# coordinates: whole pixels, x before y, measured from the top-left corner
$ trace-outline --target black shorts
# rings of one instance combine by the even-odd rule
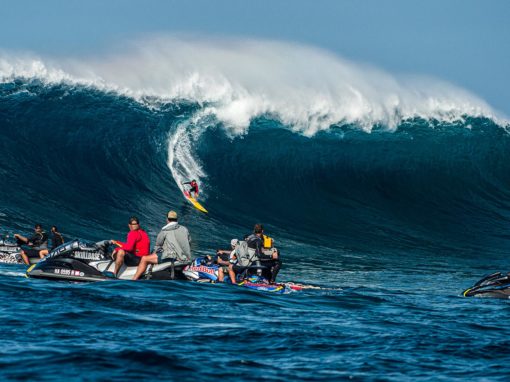
[[[30,248],[25,248],[27,249],[23,249],[24,253],[30,258],[40,258],[39,252],[42,250]]]
[[[137,256],[134,254],[129,252],[125,252],[124,260],[124,264],[127,266],[138,266],[140,262],[141,258],[142,257]]]
[[[233,265],[233,267],[232,268],[235,274],[239,274],[243,272],[249,268],[248,266]]]
[[[230,254],[228,253],[224,253],[220,254],[217,254],[214,260],[216,263],[218,259],[222,259],[220,260],[227,262],[230,260]]]

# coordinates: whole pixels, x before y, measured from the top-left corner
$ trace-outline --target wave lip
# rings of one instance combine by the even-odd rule
[[[374,125],[384,125],[393,130],[404,120],[416,117],[446,121],[461,120],[466,116],[491,118],[500,125],[509,124],[483,100],[467,91],[442,81],[421,76],[394,76],[372,66],[353,62],[323,50],[308,46],[284,42],[263,40],[178,38],[170,36],[156,36],[132,44],[123,51],[98,58],[80,59],[70,58],[62,60],[9,56],[0,59],[0,77],[3,81],[17,77],[36,78],[51,83],[62,82],[80,84],[117,92],[143,102],[152,97],[164,102],[184,99],[208,106],[196,117],[213,117],[227,126],[232,134],[245,134],[254,117],[269,115],[309,137],[336,124],[355,124],[370,132]]]

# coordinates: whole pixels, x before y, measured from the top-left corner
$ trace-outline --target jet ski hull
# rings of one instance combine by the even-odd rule
[[[22,264],[23,262],[22,258],[20,254],[21,248],[16,242],[8,239],[4,240],[5,239],[0,239],[0,263],[17,264]]]
[[[0,252],[0,263],[11,264],[22,264],[23,262],[20,252]]]
[[[21,250],[17,250],[19,251],[10,252],[6,252],[0,251],[0,263],[9,264],[24,264],[23,258],[22,258],[21,254]],[[29,257],[28,259],[30,265],[38,263],[41,259],[38,257]]]
[[[466,297],[490,298],[509,299],[510,297],[510,287],[502,289],[494,289],[484,290],[472,291],[468,289],[462,293]]]
[[[34,278],[53,280],[80,281],[84,282],[101,281],[107,279],[100,271],[86,263],[79,260],[67,258],[59,258],[40,262],[31,266],[26,273],[27,277]]]
[[[42,261],[30,267],[27,271],[26,275],[30,278],[79,282],[89,282],[119,280],[131,280],[136,272],[137,266],[131,267],[122,266],[117,279],[106,276],[103,272],[113,272],[115,263],[111,260],[105,260],[95,261],[87,263],[79,259],[65,258],[56,258]],[[180,279],[184,280],[183,269],[188,264],[174,264],[172,273],[172,264],[169,262],[149,267],[140,279],[153,280],[176,280]]]
[[[262,276],[257,275],[258,271],[265,267],[253,266],[246,279],[239,279],[236,284],[232,284],[227,274],[225,277],[224,283],[238,287],[242,287],[254,290],[284,294],[296,291],[301,290],[302,286],[293,284],[277,283],[270,284],[267,279]],[[204,258],[196,258],[188,267],[184,268],[183,274],[189,279],[187,280],[204,283],[214,283],[219,282],[218,276],[219,270],[219,266],[215,264],[211,264]]]

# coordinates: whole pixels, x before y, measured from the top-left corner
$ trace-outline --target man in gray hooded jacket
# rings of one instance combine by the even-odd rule
[[[163,227],[157,237],[155,246],[154,253],[147,256],[143,256],[132,280],[136,280],[146,271],[148,264],[157,264],[162,262],[166,259],[174,258],[177,264],[191,262],[191,255],[190,244],[191,240],[188,229],[177,222],[177,213],[174,211],[169,211],[167,215],[167,222],[168,224]]]

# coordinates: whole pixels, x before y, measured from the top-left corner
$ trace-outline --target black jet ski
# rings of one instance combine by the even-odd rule
[[[52,251],[43,259],[28,269],[26,273],[27,277],[57,280],[78,281],[94,281],[113,280],[103,273],[114,271],[115,265],[111,255],[114,248],[114,244],[108,240],[97,242],[97,243],[79,240],[75,240],[63,244]],[[147,270],[140,279],[162,280],[185,279],[181,270],[190,263],[177,262],[173,259],[168,260],[156,265],[150,265]],[[131,280],[136,271],[137,266],[129,266],[123,265],[118,274],[118,279],[125,280]]]
[[[485,277],[480,280],[472,287],[467,289],[463,292],[463,296],[468,297],[479,297],[502,298],[506,299],[510,298],[510,278],[508,274],[503,274],[500,272],[496,272]]]
[[[16,241],[8,238],[3,238],[5,239],[0,239],[0,263],[4,263],[17,264],[23,263],[20,253],[21,252],[21,248]]]

